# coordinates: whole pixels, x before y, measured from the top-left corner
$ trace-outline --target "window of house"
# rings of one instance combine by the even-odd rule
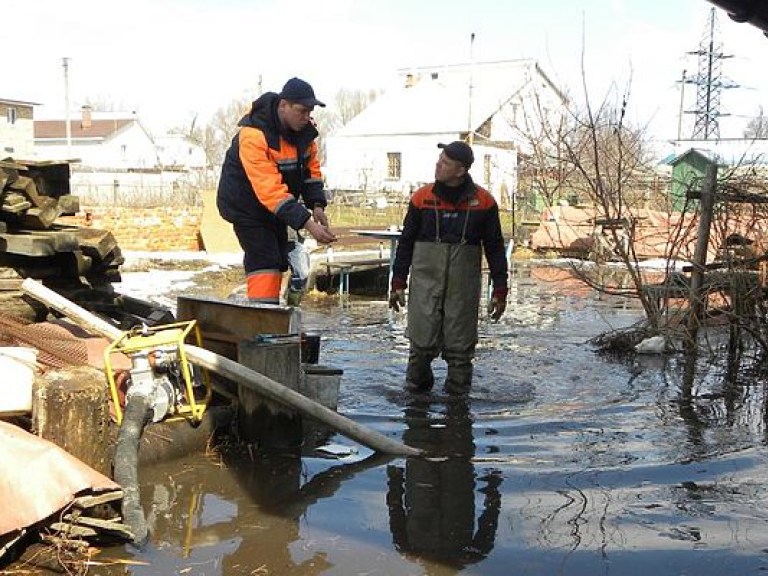
[[[401,152],[391,152],[387,153],[388,167],[388,173],[387,178],[391,180],[399,180],[401,177]]]
[[[9,107],[8,109],[7,107],[7,122],[12,125],[16,123],[17,117],[17,109],[13,107]]]

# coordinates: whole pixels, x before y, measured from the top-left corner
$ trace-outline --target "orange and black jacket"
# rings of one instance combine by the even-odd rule
[[[307,211],[317,206],[326,207],[326,202],[315,139],[319,133],[310,122],[300,133],[283,130],[277,116],[278,95],[270,92],[264,94],[253,102],[250,112],[239,121],[240,128],[226,153],[222,168],[217,195],[217,206],[222,217],[229,222],[256,225],[263,224],[274,225],[279,222],[300,230],[311,214]],[[301,197],[306,208],[298,202]]]
[[[438,182],[424,186],[412,195],[405,218],[393,268],[393,287],[405,287],[413,257],[414,243],[419,242],[438,242],[452,244],[482,245],[487,260],[494,289],[507,289],[507,266],[504,240],[501,227],[497,202],[489,192],[477,186],[468,175],[461,186],[453,188]]]

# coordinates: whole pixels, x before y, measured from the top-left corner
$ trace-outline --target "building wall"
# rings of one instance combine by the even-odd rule
[[[207,161],[204,149],[200,146],[182,135],[173,134],[155,138],[155,143],[158,157],[162,166],[167,167],[197,169],[205,169],[207,165]]]
[[[33,106],[14,103],[0,102],[0,154],[2,158],[9,157],[20,159],[27,159],[34,156],[34,139]],[[8,122],[15,119],[13,123]]]
[[[113,233],[121,250],[126,251],[200,251],[200,226],[202,215],[202,207],[178,207],[134,208],[105,206],[91,207],[83,206],[77,216],[61,217],[58,222],[109,230]]]
[[[434,179],[434,168],[439,152],[436,146],[438,142],[454,140],[456,135],[445,134],[441,136],[390,136],[374,137],[358,136],[329,138],[326,142],[326,157],[327,165],[325,174],[327,187],[332,190],[344,190],[399,193],[407,198],[411,191]],[[388,177],[388,153],[399,153],[401,158],[401,169],[400,178],[392,179]]]
[[[378,193],[384,192],[399,195],[406,200],[415,189],[434,180],[435,165],[440,153],[436,143],[453,141],[460,137],[456,134],[370,137],[361,136],[329,138],[326,143],[327,163],[325,174],[327,188],[332,191],[336,190]],[[470,172],[476,183],[489,189],[499,201],[517,188],[517,155],[515,151],[485,146],[475,143],[473,149],[476,159]],[[397,179],[388,179],[388,152],[401,154],[401,177]]]

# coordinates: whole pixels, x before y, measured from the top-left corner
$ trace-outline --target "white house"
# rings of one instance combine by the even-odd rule
[[[152,138],[139,121],[135,113],[93,112],[89,106],[83,106],[80,117],[69,121],[70,131],[67,135],[67,121],[63,119],[38,120],[34,122],[34,139],[38,157],[48,159],[78,159],[83,167],[99,170],[149,170],[158,168],[158,155]]]
[[[182,134],[173,133],[155,137],[154,141],[157,153],[159,165],[165,170],[204,170],[207,166],[206,154],[203,148],[188,137]]]
[[[386,192],[404,197],[421,185],[434,179],[434,167],[438,156],[437,143],[464,140],[472,144],[476,159],[471,171],[474,180],[491,191],[504,207],[508,204],[517,186],[517,153],[527,151],[530,140],[526,134],[539,123],[564,110],[565,98],[533,60],[517,60],[428,67],[402,70],[402,84],[386,92],[346,125],[327,137],[325,174],[329,190],[349,191]]]
[[[184,191],[194,191],[202,185],[206,176],[206,157],[203,148],[182,135],[166,135],[154,138],[144,127],[135,113],[93,112],[89,106],[84,106],[76,119],[70,121],[68,135],[66,120],[55,118],[34,121],[36,154],[39,158],[77,160],[72,167],[71,184],[74,192],[90,203],[113,201],[118,197],[124,202],[137,201],[164,201]]]
[[[17,159],[30,159],[34,154],[34,141],[33,128],[35,103],[26,101],[6,99],[0,98],[0,152],[3,158],[10,157]]]

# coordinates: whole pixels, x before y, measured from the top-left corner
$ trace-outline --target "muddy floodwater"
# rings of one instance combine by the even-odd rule
[[[140,469],[141,491],[152,534],[143,550],[122,546],[103,550],[88,573],[104,575],[398,575],[402,574],[565,575],[759,575],[768,570],[768,511],[765,388],[760,374],[745,374],[726,390],[720,368],[701,363],[686,390],[682,357],[646,356],[620,360],[597,356],[586,342],[591,336],[636,322],[641,312],[632,302],[599,295],[575,282],[562,268],[528,262],[514,265],[508,311],[498,324],[482,321],[473,392],[467,403],[446,398],[438,386],[432,396],[412,397],[401,391],[408,347],[402,317],[389,312],[383,299],[353,298],[341,307],[336,297],[309,298],[302,312],[304,328],[322,334],[320,363],[343,369],[338,411],[359,423],[428,452],[428,458],[381,457],[338,434],[330,438],[342,457],[268,457],[216,450]],[[437,383],[445,376],[444,364],[436,363]],[[185,290],[206,291],[205,281]],[[113,559],[131,562],[106,567]]]

